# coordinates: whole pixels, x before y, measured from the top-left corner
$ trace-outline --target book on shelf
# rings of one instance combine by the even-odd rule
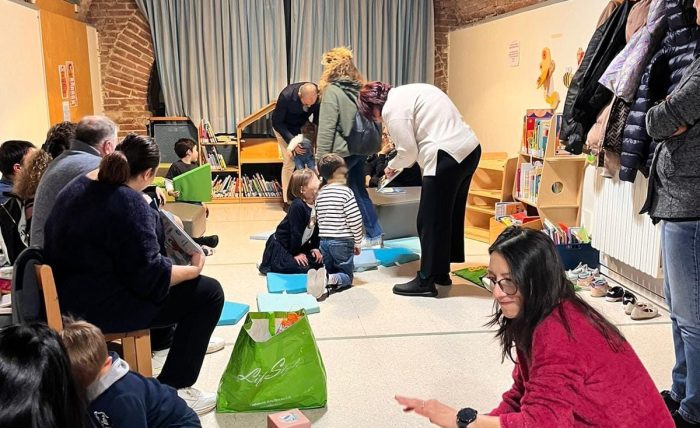
[[[513,216],[513,215],[518,213],[525,212],[526,208],[523,203],[519,202],[496,202],[495,207],[495,216],[497,220],[503,217]]]
[[[591,236],[584,226],[578,227],[569,227],[561,223],[556,225],[548,219],[544,219],[543,224],[544,229],[543,230],[553,241],[557,245],[582,244],[589,244],[591,241]]]
[[[281,186],[277,180],[266,180],[259,172],[250,176],[244,175],[237,177],[229,175],[223,176],[216,175],[212,181],[212,189],[215,198],[252,197],[282,197],[282,190]]]
[[[538,197],[540,184],[542,175],[543,165],[539,160],[533,163],[522,163],[516,173],[516,197],[522,199],[536,203]]]
[[[522,144],[521,149],[521,153],[537,157],[544,158],[548,141],[550,134],[550,129],[554,112],[551,110],[527,110],[524,119]]]

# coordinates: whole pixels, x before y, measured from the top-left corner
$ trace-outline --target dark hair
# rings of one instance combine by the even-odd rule
[[[336,154],[331,153],[323,156],[319,159],[318,166],[319,174],[326,184],[333,176],[338,169],[345,166],[345,162],[343,158]]]
[[[360,91],[358,99],[358,109],[364,117],[370,120],[374,120],[374,109],[378,108],[381,113],[383,107],[387,100],[388,94],[392,87],[391,85],[377,81],[373,81],[364,85]]]
[[[160,160],[160,155],[158,147],[152,138],[141,136],[134,134],[130,134],[125,137],[112,154],[104,157],[101,162],[98,177],[99,181],[111,184],[124,184],[130,179],[147,170],[154,170],[158,167]]]
[[[196,144],[193,140],[186,138],[182,138],[177,141],[174,146],[175,152],[179,158],[184,158],[187,154],[188,151],[193,149]]]
[[[47,133],[46,139],[42,149],[50,154],[52,158],[56,158],[65,150],[69,149],[71,141],[75,138],[76,124],[68,121],[64,121],[56,124],[51,127]]]
[[[17,140],[10,140],[3,143],[0,147],[0,172],[5,177],[12,177],[14,174],[14,165],[21,164],[24,157],[29,150],[34,147],[33,144],[27,141]]]
[[[531,354],[532,337],[537,326],[555,310],[558,310],[564,326],[569,335],[572,333],[561,303],[568,301],[573,304],[605,338],[611,348],[616,352],[625,340],[620,331],[577,295],[572,284],[567,280],[565,270],[554,245],[550,238],[542,232],[518,227],[508,227],[489,248],[489,254],[498,253],[505,259],[509,267],[511,280],[517,285],[522,297],[522,309],[515,319],[506,319],[496,303],[494,317],[487,325],[498,326],[497,338],[501,341],[503,359],[508,358],[515,362],[512,352],[513,345],[529,359]]]
[[[92,146],[96,146],[104,141],[104,140],[115,136],[117,129],[116,124],[110,119],[104,116],[86,116],[77,124],[75,132],[75,139]]]
[[[0,427],[75,427],[79,428],[87,426],[85,406],[71,372],[71,367],[66,351],[56,332],[43,324],[32,324],[28,325],[13,325],[0,330]]]

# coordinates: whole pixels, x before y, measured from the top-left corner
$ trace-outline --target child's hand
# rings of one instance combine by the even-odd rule
[[[319,249],[313,249],[311,252],[314,258],[317,263],[323,263],[323,259],[322,254]]]
[[[355,246],[354,249],[354,255],[359,256],[361,253],[361,247],[359,246]]]
[[[299,266],[302,266],[307,267],[309,263],[308,264],[308,259],[306,255],[302,253],[294,257],[295,260]]]
[[[169,191],[168,194],[176,199],[180,197],[180,193],[181,192],[172,190],[173,191]]]

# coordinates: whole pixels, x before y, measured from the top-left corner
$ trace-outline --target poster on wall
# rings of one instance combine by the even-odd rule
[[[62,104],[63,121],[67,121],[70,122],[71,120],[71,114],[70,105],[69,101],[63,101]]]
[[[67,61],[66,66],[68,78],[69,88],[69,92],[70,106],[75,108],[78,104],[77,99],[76,86],[75,69],[73,61]]]
[[[61,97],[64,101],[69,98],[69,93],[68,78],[66,68],[64,64],[58,66],[59,80],[60,89],[61,93]]]
[[[520,41],[511,41],[508,46],[508,55],[510,67],[518,67],[520,63]]]

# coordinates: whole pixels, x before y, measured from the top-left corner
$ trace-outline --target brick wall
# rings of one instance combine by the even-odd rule
[[[151,115],[147,103],[147,91],[149,78],[154,59],[149,27],[145,18],[139,10],[134,0],[92,0],[87,11],[87,21],[96,27],[99,35],[100,62],[102,78],[102,89],[104,105],[104,114],[113,119],[120,127],[120,136],[133,132],[145,134],[147,121]]]
[[[434,0],[435,32],[435,85],[446,91],[448,84],[448,33],[487,18],[503,14],[546,1],[545,0]]]

